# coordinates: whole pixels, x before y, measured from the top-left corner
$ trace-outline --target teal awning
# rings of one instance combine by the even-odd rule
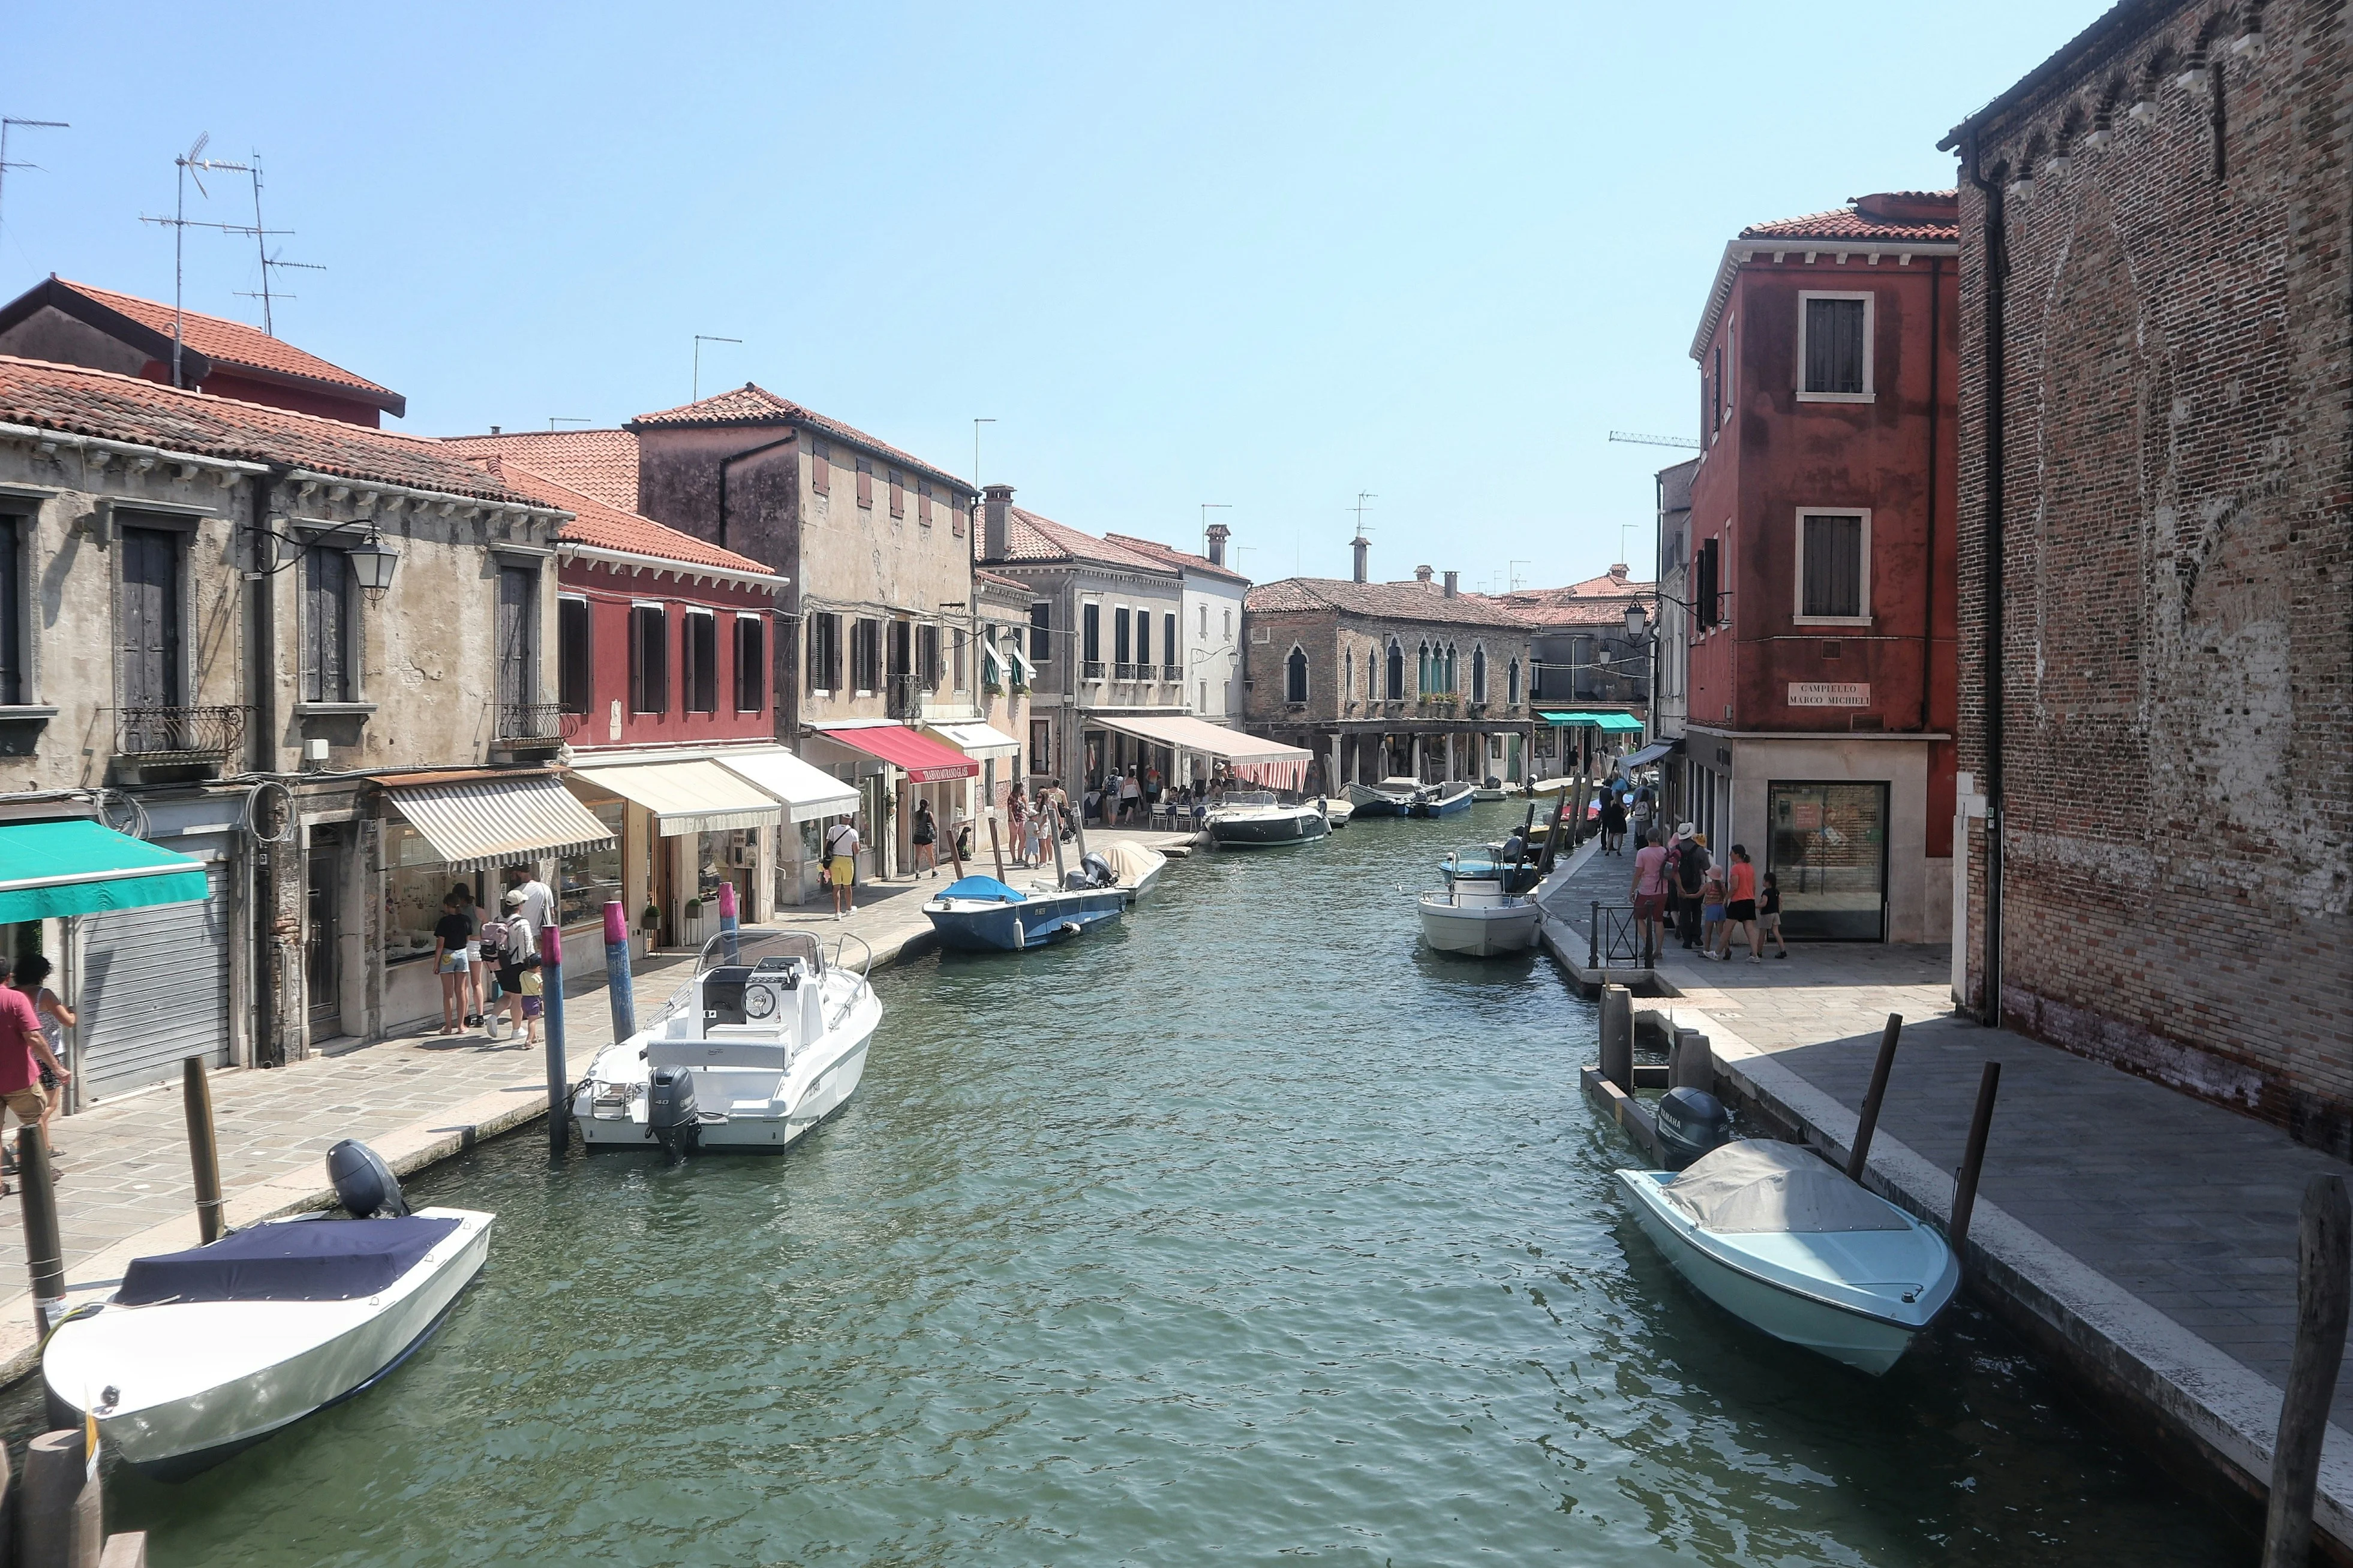
[[[204,900],[208,894],[203,862],[112,830],[93,820],[73,819],[0,825],[0,922],[12,922]]]
[[[1641,721],[1629,714],[1604,712],[1541,710],[1536,717],[1548,725],[1565,727],[1581,726],[1597,728],[1605,731],[1641,732],[1644,727]]]

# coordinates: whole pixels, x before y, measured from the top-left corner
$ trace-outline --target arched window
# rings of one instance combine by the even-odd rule
[[[1516,707],[1521,700],[1521,670],[1519,661],[1514,658],[1509,663],[1507,674],[1507,705]]]
[[[1301,647],[1294,645],[1286,660],[1286,702],[1303,704],[1308,700],[1308,657]]]
[[[1417,679],[1416,696],[1425,696],[1430,693],[1434,685],[1434,676],[1432,667],[1432,651],[1430,644],[1425,641],[1419,645],[1417,659]]]
[[[1486,662],[1483,647],[1474,645],[1472,665],[1471,700],[1482,704],[1488,700]]]
[[[1341,692],[1344,699],[1353,696],[1354,690],[1354,650],[1352,646],[1344,650],[1344,677]]]
[[[1401,642],[1394,637],[1389,642],[1387,661],[1387,696],[1388,700],[1402,700],[1405,695],[1405,666]]]
[[[1457,679],[1457,657],[1455,645],[1450,642],[1446,647],[1440,690],[1451,697],[1460,689]]]

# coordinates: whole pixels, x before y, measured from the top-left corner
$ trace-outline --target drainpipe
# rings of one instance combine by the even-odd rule
[[[1930,689],[1934,667],[1933,641],[1936,571],[1936,500],[1941,398],[1941,258],[1930,258],[1931,309],[1930,379],[1928,417],[1926,552],[1924,569],[1924,612],[1918,727],[1924,734],[1931,729]]]
[[[2001,930],[2003,908],[2004,729],[2004,422],[2005,418],[2004,295],[2007,269],[2003,192],[1999,180],[1988,181],[1980,169],[1978,134],[1973,129],[1964,140],[1963,159],[1968,178],[1984,200],[1985,289],[1984,423],[1986,460],[1984,680],[1986,712],[1986,887],[1984,929],[1984,998],[1979,1019],[1988,1026],[2000,1026]]]
[[[276,713],[274,595],[275,542],[268,531],[269,499],[290,470],[283,465],[271,465],[268,472],[253,474],[249,521],[252,579],[246,584],[245,602],[250,620],[248,686],[254,729],[248,761],[265,775],[276,772],[277,717]],[[274,917],[276,867],[261,864],[272,848],[248,841],[241,845],[247,908],[251,923],[248,944],[248,984],[252,1004],[251,1031],[244,1056],[250,1066],[282,1066],[284,1058],[278,1034],[278,1005],[282,952],[276,939]]]
[[[731,465],[795,443],[797,433],[765,444],[722,458],[718,463],[717,522],[715,542],[720,547],[732,549],[729,539],[728,471]]]

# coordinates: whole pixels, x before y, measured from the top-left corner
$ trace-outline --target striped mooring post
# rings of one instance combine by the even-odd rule
[[[604,907],[606,970],[615,1042],[626,1040],[637,1032],[630,957],[630,935],[626,908],[619,900],[610,900]]]

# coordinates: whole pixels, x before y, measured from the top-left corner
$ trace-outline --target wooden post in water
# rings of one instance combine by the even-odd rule
[[[56,1317],[63,1311],[66,1302],[61,1242],[47,1149],[37,1127],[19,1127],[17,1140],[18,1167],[26,1254],[34,1305],[37,1342],[47,1335]]]
[[[1952,1210],[1947,1227],[1947,1240],[1957,1258],[1961,1255],[1967,1239],[1999,1084],[2000,1062],[1989,1060],[1984,1067],[1962,1165],[1957,1175]]]
[[[957,880],[962,880],[965,875],[959,843],[963,823],[951,823],[946,836],[951,860]]]
[[[997,872],[997,879],[1001,883],[1006,880],[1006,868],[1002,846],[995,816],[992,812],[987,817],[990,842]]]
[[[1712,1044],[1709,1036],[1692,1029],[1680,1027],[1674,1030],[1670,1066],[1670,1088],[1690,1088],[1714,1094]]]
[[[201,1242],[208,1246],[224,1234],[223,1203],[213,1110],[204,1057],[193,1054],[184,1058],[184,1102]]]
[[[551,919],[540,932],[543,1014],[546,1082],[549,1102],[549,1139],[551,1156],[560,1160],[568,1150],[570,1138],[561,927],[560,921]]]
[[[2343,1358],[2353,1280],[2353,1213],[2342,1177],[2317,1173],[2308,1181],[2301,1209],[2298,1239],[2298,1312],[2296,1336],[2275,1435],[2262,1568],[2305,1568],[2310,1554],[2313,1508],[2329,1410]]]
[[[1854,1142],[1846,1165],[1846,1173],[1851,1181],[1860,1182],[1865,1169],[1903,1025],[1902,1016],[1893,1013],[1887,1017],[1868,1089],[1860,1114]]]
[[[1605,984],[1601,991],[1599,1033],[1600,1070],[1603,1077],[1630,1095],[1633,1092],[1632,1048],[1633,1031],[1630,991],[1623,985]]]
[[[1066,877],[1064,850],[1060,834],[1059,814],[1051,810],[1050,796],[1046,808],[1048,837],[1051,846],[1055,873],[1055,884],[1058,890],[1065,885]]]
[[[146,1568],[146,1531],[126,1531],[108,1536],[99,1561],[99,1568]]]
[[[102,1509],[99,1483],[90,1473],[83,1429],[72,1428],[47,1432],[33,1438],[27,1446],[20,1504],[19,1560],[26,1568],[98,1568],[102,1547]]]

